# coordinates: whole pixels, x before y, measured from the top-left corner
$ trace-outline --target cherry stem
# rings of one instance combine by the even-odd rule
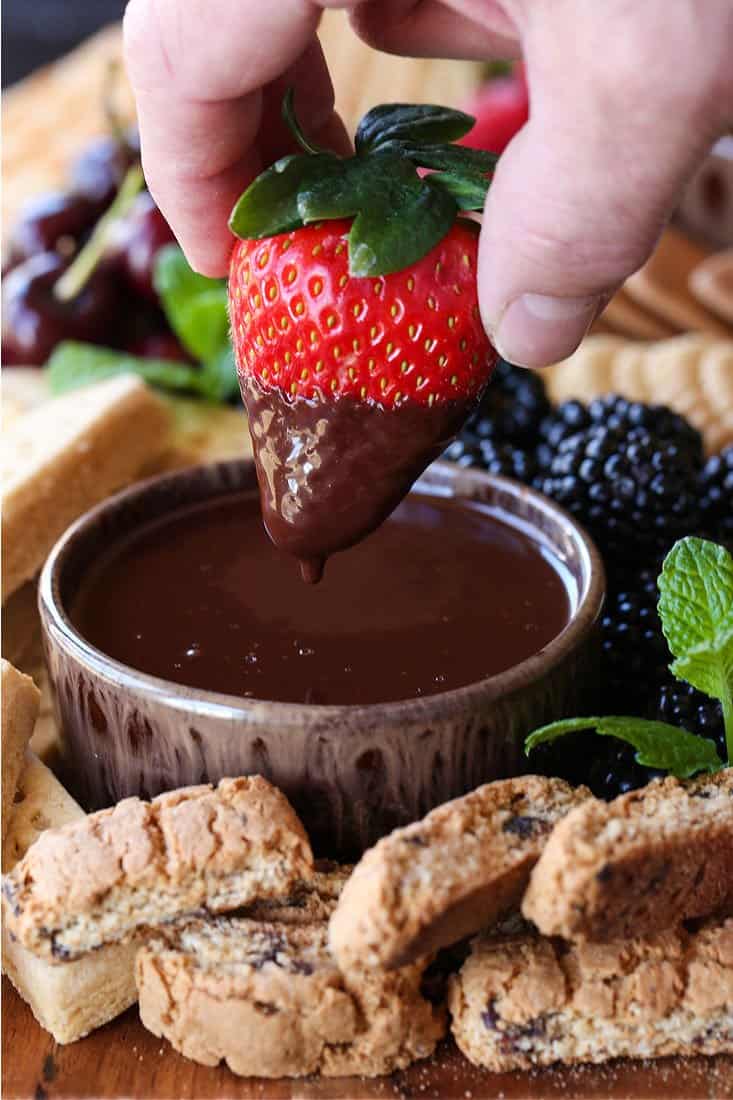
[[[298,143],[305,152],[312,155],[318,155],[328,151],[313,144],[308,140],[303,131],[297,118],[294,107],[294,89],[291,87],[287,89],[284,97],[282,107],[282,115],[284,120]]]
[[[66,302],[71,301],[81,292],[102,258],[108,243],[113,224],[126,215],[144,184],[144,179],[141,166],[137,163],[128,170],[121,184],[116,197],[105,213],[96,224],[89,238],[72,263],[54,285],[54,294],[59,301]]]

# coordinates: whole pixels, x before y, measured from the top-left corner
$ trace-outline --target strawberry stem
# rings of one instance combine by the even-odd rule
[[[287,89],[284,97],[282,107],[282,117],[299,145],[305,152],[312,155],[316,155],[326,152],[326,150],[310,142],[307,138],[297,118],[294,106],[294,89],[291,87]]]

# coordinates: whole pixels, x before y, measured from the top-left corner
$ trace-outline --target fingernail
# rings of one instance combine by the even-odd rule
[[[495,345],[500,355],[510,362],[527,367],[541,367],[566,357],[575,350],[593,321],[599,306],[598,296],[579,298],[562,298],[530,293],[525,293],[510,303],[504,310],[495,333]]]

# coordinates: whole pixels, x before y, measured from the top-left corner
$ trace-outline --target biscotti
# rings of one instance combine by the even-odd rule
[[[246,907],[241,915],[251,920],[269,923],[304,924],[327,922],[337,905],[341,892],[353,869],[350,865],[343,865],[327,860],[320,860],[315,863],[312,877],[298,882],[288,897],[263,898]]]
[[[374,1076],[392,1072],[432,1053],[445,1031],[444,1013],[421,997],[420,984],[424,962],[387,974],[364,973],[347,978],[340,972],[328,948],[326,923],[262,924],[239,918],[220,917],[164,927],[137,953],[136,972],[142,1023],[156,1035],[166,1037],[181,1054],[208,1066],[224,1060],[232,1071],[243,1076],[284,1077],[319,1073],[329,1076],[356,1074]]]
[[[471,1062],[497,1072],[561,1063],[602,1062],[615,1057],[652,1058],[675,1054],[733,1053],[733,918],[711,918],[693,932],[680,927],[643,938],[625,939],[604,944],[578,943],[573,945],[544,938],[529,929],[511,936],[483,935],[473,942],[471,955],[451,982],[449,998],[453,1034],[460,1049]]]
[[[668,777],[606,803],[592,799],[571,812],[554,830],[534,870],[522,904],[522,913],[547,935],[604,941],[641,935],[677,924],[681,920],[705,916],[719,909],[733,894],[733,768],[684,783]]]
[[[56,1042],[64,1044],[75,1041],[107,1023],[133,1004],[137,998],[134,976],[135,944],[110,945],[65,966],[56,966],[33,955],[12,937],[5,923],[2,932],[2,959],[3,969],[42,1027],[51,1033]],[[3,870],[10,870],[46,828],[61,826],[84,819],[84,813],[50,771],[28,752],[15,796],[8,832],[3,847]]]
[[[0,661],[2,737],[2,840],[4,841],[9,824],[10,814],[17,783],[23,766],[25,751],[32,735],[39,708],[40,692],[31,678],[21,673],[6,660]]]
[[[519,903],[531,870],[557,821],[591,795],[585,788],[574,789],[561,780],[530,776],[493,782],[435,809],[421,821],[394,831],[364,855],[345,887],[330,923],[331,947],[343,970],[353,966],[395,967],[439,947],[451,944],[493,922],[500,914]]]
[[[169,415],[163,402],[138,378],[128,375],[113,378],[54,399],[23,415],[3,433],[0,478],[2,489],[2,594],[4,600],[38,572],[54,543],[71,522],[92,506],[134,479],[167,445]]]
[[[311,876],[312,857],[305,831],[284,795],[259,776],[222,780],[215,789],[204,785],[166,793],[148,803],[132,797],[69,826],[45,832],[3,882],[3,902],[7,927],[23,945],[37,955],[61,962],[74,959],[107,943],[123,941],[140,929],[204,908],[215,913],[245,905],[261,897],[286,896],[298,880]]]

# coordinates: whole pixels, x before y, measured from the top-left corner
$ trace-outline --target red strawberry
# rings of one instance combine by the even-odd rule
[[[441,108],[382,108],[366,116],[356,134],[357,155],[345,160],[317,151],[281,161],[254,182],[235,208],[231,225],[243,240],[233,249],[229,285],[232,332],[243,398],[248,410],[265,523],[274,542],[299,557],[307,579],[318,579],[326,556],[363,538],[389,514],[429,462],[440,454],[477,402],[496,357],[480,322],[476,287],[477,227],[456,214],[483,201],[491,162],[483,155],[449,145],[419,144],[414,139],[463,133],[472,120]],[[434,177],[420,179],[417,166],[438,169]]]
[[[424,406],[472,399],[486,383],[490,346],[480,320],[476,287],[477,232],[473,223],[458,219],[445,237],[420,261],[396,273],[369,278],[349,275],[347,237],[352,223],[344,220],[325,222],[262,241],[241,241],[235,248],[230,267],[230,313],[240,378],[256,380],[263,388],[280,392],[288,400],[349,398],[391,409],[409,401]]]
[[[476,149],[489,150],[499,155],[529,118],[529,94],[522,63],[515,65],[511,75],[495,76],[484,84],[469,103],[470,113],[476,116],[475,126],[460,140],[462,145]]]

